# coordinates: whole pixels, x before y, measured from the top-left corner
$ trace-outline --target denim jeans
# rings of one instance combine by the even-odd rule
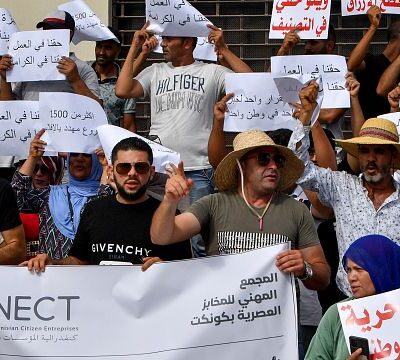
[[[214,172],[212,168],[205,169],[190,171],[185,171],[185,177],[193,179],[193,186],[190,192],[189,197],[190,204],[203,197],[214,192],[214,187],[213,178]],[[205,247],[204,242],[200,234],[193,236],[191,242],[192,246],[193,256],[196,257],[206,256]]]

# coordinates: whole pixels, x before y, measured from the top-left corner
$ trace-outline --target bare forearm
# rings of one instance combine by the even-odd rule
[[[36,157],[29,156],[25,162],[23,164],[19,170],[19,171],[22,175],[31,176],[33,175],[34,169],[37,163],[38,159],[34,158]]]
[[[4,243],[0,247],[0,265],[16,265],[20,263],[25,260],[26,254],[26,247],[24,231],[22,224],[16,227],[8,230],[3,231],[2,234],[4,239]]]
[[[172,239],[174,231],[175,225],[175,216],[177,207],[177,203],[168,201],[164,199],[156,211],[153,217],[150,231],[151,239],[154,244],[164,245],[172,243]]]
[[[102,101],[91,91],[83,80],[79,78],[79,79],[75,81],[70,83],[75,93],[80,95],[89,97],[98,102],[102,105]]]
[[[351,102],[351,125],[353,137],[355,137],[359,136],[359,133],[361,128],[365,121],[364,115],[358,98],[357,96],[355,97],[351,96],[350,98]]]
[[[138,74],[144,63],[147,58],[143,53],[139,53],[140,49],[136,45],[132,45],[129,51],[125,61],[123,65],[115,87],[115,91],[117,96],[123,98],[130,98],[135,97],[133,93],[134,83],[133,78]]]
[[[311,212],[314,217],[318,219],[322,219],[326,220],[330,219],[334,217],[334,214],[333,209],[322,204],[319,199],[316,192],[304,189],[303,189],[306,195],[312,206],[311,207]]]
[[[387,96],[390,91],[394,89],[397,85],[397,79],[399,78],[400,74],[400,57],[396,57],[398,58],[385,70],[380,79],[376,89],[377,94],[381,96]]]
[[[348,70],[353,72],[359,69],[368,51],[370,43],[372,40],[375,33],[377,29],[371,25],[368,30],[360,41],[351,53],[347,63]]]
[[[318,166],[325,168],[330,168],[333,170],[337,170],[336,156],[335,152],[330,143],[329,140],[320,124],[317,121],[311,129],[311,132],[314,143],[314,147],[318,162]]]
[[[224,60],[230,69],[237,73],[244,73],[253,72],[253,71],[250,67],[231,51],[226,47],[222,47],[224,48],[219,49],[219,53],[222,55]]]
[[[10,83],[6,82],[6,80],[2,79],[0,81],[0,100],[5,101],[11,100],[15,100],[16,98],[12,91]]]
[[[310,262],[313,272],[313,276],[311,279],[304,281],[303,282],[306,287],[311,290],[322,290],[326,288],[329,284],[330,280],[330,268],[328,264],[323,262],[318,262],[312,263]]]
[[[122,121],[122,127],[132,132],[136,133],[137,130],[135,120],[135,115],[133,114],[124,114]]]
[[[217,122],[214,121],[213,127],[209,137],[208,148],[208,153],[209,161],[213,168],[215,169],[227,153],[228,152],[225,145],[225,138],[223,130],[223,123]]]

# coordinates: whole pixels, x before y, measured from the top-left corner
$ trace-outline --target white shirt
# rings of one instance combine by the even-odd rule
[[[367,190],[363,185],[362,178],[342,172],[317,167],[310,161],[308,153],[309,141],[308,134],[309,128],[303,127],[299,120],[288,145],[305,164],[305,170],[302,176],[298,181],[299,185],[306,189],[318,192],[318,196],[321,202],[331,206],[334,210],[336,218],[336,232],[340,260],[351,243],[363,236],[370,234],[380,234],[388,237],[400,244],[400,184],[393,180],[395,190],[377,210],[368,196]],[[336,282],[340,290],[349,295],[351,294],[346,274],[340,261]],[[299,141],[303,142],[298,149],[294,150]]]

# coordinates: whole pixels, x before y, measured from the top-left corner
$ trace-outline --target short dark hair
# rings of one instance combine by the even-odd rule
[[[152,164],[153,162],[153,153],[151,148],[146,142],[139,138],[135,137],[129,137],[118,142],[114,147],[112,151],[111,158],[112,165],[116,161],[118,152],[121,151],[125,151],[134,150],[147,152],[148,156],[149,163]]]

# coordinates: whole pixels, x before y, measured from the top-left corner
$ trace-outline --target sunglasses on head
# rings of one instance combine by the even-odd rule
[[[48,174],[50,172],[48,168],[43,164],[37,164],[34,169],[34,173],[36,173],[40,170],[41,173],[44,174]]]
[[[86,158],[88,158],[92,156],[91,154],[83,153],[70,153],[70,157],[77,157],[81,155]]]
[[[124,163],[118,163],[115,168],[117,173],[121,175],[126,175],[131,171],[132,167],[133,167],[138,174],[143,174],[141,175],[147,174],[150,170],[150,164],[146,162],[126,163],[122,162]]]
[[[278,153],[279,154],[274,154],[267,152],[263,152],[250,156],[246,156],[245,159],[254,158],[256,158],[260,166],[267,166],[270,162],[272,160],[274,161],[277,167],[278,168],[282,168],[285,166],[286,158],[282,155]]]

